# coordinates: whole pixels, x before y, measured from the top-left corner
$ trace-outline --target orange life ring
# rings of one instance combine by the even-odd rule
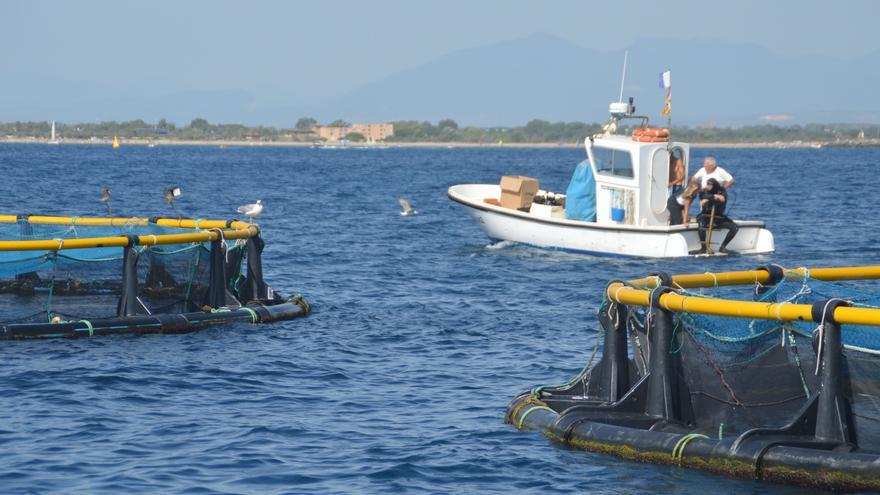
[[[632,140],[638,142],[649,143],[653,143],[668,142],[669,138],[667,137],[662,137],[647,135],[633,135]]]
[[[670,134],[668,129],[658,128],[638,128],[633,131],[632,136],[648,136],[660,138],[668,138]]]

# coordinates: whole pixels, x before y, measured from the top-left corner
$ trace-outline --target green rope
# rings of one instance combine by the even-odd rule
[[[163,249],[163,248],[150,250],[155,254],[164,256],[169,255],[174,255],[186,252],[195,249],[202,247],[200,243],[195,243],[172,251]]]
[[[675,347],[676,334],[679,328],[682,324],[681,322],[681,318],[675,318],[675,324],[672,332],[670,344],[670,354],[678,354],[681,350],[684,345],[684,339],[682,339],[677,349]]]
[[[604,337],[604,333],[601,327],[596,332],[596,336],[593,350],[589,359],[584,367],[573,377],[567,383],[552,385],[541,385],[534,387],[531,391],[532,397],[539,398],[544,393],[544,389],[551,388],[563,390],[567,390],[583,379],[591,370],[595,357],[597,356],[600,344]],[[607,298],[603,297],[603,302],[599,312],[606,306]]]
[[[528,415],[537,410],[547,410],[555,413],[555,411],[547,406],[542,406],[538,405],[528,409],[520,415],[520,417],[517,423],[517,428],[522,429],[525,420]]]
[[[672,457],[673,461],[680,465],[683,460],[683,456],[686,445],[695,439],[699,438],[708,439],[709,437],[705,435],[697,433],[691,433],[681,437],[675,445],[672,452]]]
[[[251,308],[243,306],[240,309],[247,312],[251,315],[252,321],[252,323],[258,323],[259,318],[257,312]]]
[[[799,372],[799,376],[807,399],[811,396],[809,388],[806,381],[799,356],[796,340],[794,336],[794,332],[786,331],[786,329],[783,325],[783,332],[787,334],[790,344],[793,350],[794,358]]]
[[[48,321],[51,322],[53,317],[52,310],[52,301],[53,297],[55,280],[57,271],[58,261],[58,256],[57,252],[53,252],[55,253],[49,255],[53,257],[53,264],[52,275],[48,287],[48,294],[45,309],[47,316]]]
[[[297,295],[292,296],[289,300],[296,303],[303,309],[306,314],[310,313],[310,306],[303,296],[299,294],[295,294]]]
[[[87,326],[88,330],[89,336],[94,336],[94,331],[92,323],[88,320],[82,319],[84,320],[79,320],[80,323],[84,323]]]
[[[187,278],[187,282],[184,296],[184,300],[188,303],[190,299],[192,285],[196,270],[198,266],[201,253],[201,250],[195,250],[195,260],[194,264],[191,256],[189,261],[191,270]]]

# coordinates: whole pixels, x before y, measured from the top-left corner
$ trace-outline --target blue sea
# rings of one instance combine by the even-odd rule
[[[878,149],[693,149],[692,164],[711,154],[736,177],[730,208],[732,217],[765,219],[776,237],[776,255],[655,261],[607,259],[490,242],[461,207],[446,198],[447,187],[456,183],[495,182],[505,173],[540,177],[542,188],[563,192],[583,149],[420,149],[326,150],[250,147],[171,147],[0,145],[0,212],[99,215],[105,212],[99,201],[103,184],[111,188],[114,214],[146,216],[174,214],[163,201],[163,190],[172,184],[182,187],[177,209],[193,218],[232,218],[236,207],[261,198],[267,207],[259,222],[267,244],[264,256],[265,279],[280,293],[301,293],[312,303],[313,313],[304,319],[265,325],[234,324],[183,335],[119,336],[84,339],[2,342],[0,352],[0,493],[116,494],[121,493],[205,494],[348,493],[800,493],[804,490],[719,477],[681,468],[634,463],[554,445],[538,433],[521,432],[502,422],[508,402],[516,393],[539,384],[564,382],[581,369],[594,349],[601,290],[610,279],[642,276],[659,269],[679,273],[749,269],[772,261],[789,267],[878,264]],[[420,214],[401,218],[397,197],[406,196]]]

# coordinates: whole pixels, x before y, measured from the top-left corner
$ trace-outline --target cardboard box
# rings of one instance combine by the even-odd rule
[[[502,207],[514,209],[529,209],[535,196],[539,188],[539,183],[537,179],[525,176],[503,176],[500,183],[501,187],[501,196],[500,203]]]

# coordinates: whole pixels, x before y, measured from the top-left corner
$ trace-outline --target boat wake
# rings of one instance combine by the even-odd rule
[[[514,241],[504,240],[502,241],[498,241],[494,243],[486,245],[485,249],[492,251],[506,249],[513,246],[516,246],[518,243]]]

